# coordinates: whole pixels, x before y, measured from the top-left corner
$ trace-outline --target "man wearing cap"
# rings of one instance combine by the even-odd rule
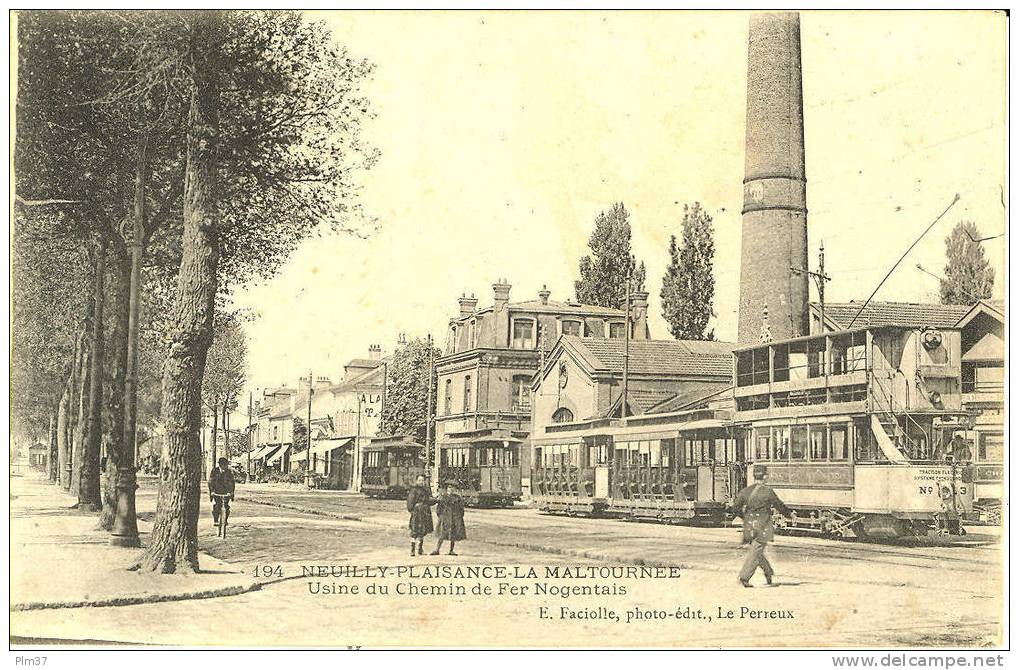
[[[756,482],[746,487],[738,493],[731,506],[732,513],[743,518],[743,543],[749,546],[739,577],[740,583],[747,588],[751,587],[750,580],[759,566],[763,570],[768,584],[772,584],[774,572],[764,553],[767,544],[773,540],[774,526],[772,519],[772,511],[777,510],[786,517],[791,516],[791,511],[779,498],[768,483],[768,471],[766,466],[758,465],[753,468]]]

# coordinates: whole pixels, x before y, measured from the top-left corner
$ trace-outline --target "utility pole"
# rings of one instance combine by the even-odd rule
[[[820,333],[826,332],[825,317],[825,286],[828,281],[831,281],[831,277],[825,273],[825,260],[824,245],[822,240],[819,251],[818,270],[815,272],[808,269],[791,267],[790,270],[795,274],[805,274],[814,280],[818,293],[820,310]]]
[[[247,461],[246,470],[248,479],[251,479],[251,454],[255,446],[254,431],[252,428],[253,406],[253,393],[249,390],[248,417],[248,440]]]
[[[307,414],[306,435],[307,439],[306,462],[306,478],[310,476],[312,463],[311,458],[311,424],[312,402],[312,397],[314,393],[312,369],[309,369],[308,401],[307,402]]]
[[[630,324],[630,298],[631,276],[628,271],[625,284],[625,310],[624,343],[623,372],[622,387],[621,417],[624,424],[627,414],[628,382]]]
[[[432,421],[433,403],[432,390],[433,368],[434,364],[433,355],[432,337],[429,333],[427,337],[428,357],[427,398],[426,409],[426,458],[427,462],[432,464],[434,475],[432,483],[432,491],[438,491],[438,458],[432,443]]]

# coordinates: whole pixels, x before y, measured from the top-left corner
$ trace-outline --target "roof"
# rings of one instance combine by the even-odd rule
[[[689,375],[730,377],[732,372],[732,352],[735,347],[733,343],[713,341],[663,340],[630,340],[628,370],[630,374],[677,376]],[[559,340],[573,350],[593,369],[621,373],[623,369],[625,340],[621,339],[601,338],[584,338],[564,334]]]
[[[1004,357],[1004,344],[1001,338],[992,333],[987,333],[964,354],[962,360],[966,362],[994,362],[1003,361]]]
[[[1003,300],[993,299],[989,300],[982,300],[973,305],[967,312],[958,322],[958,327],[963,328],[967,325],[979,314],[986,314],[1004,324],[1005,318],[1005,306]]]
[[[671,391],[658,389],[632,389],[627,392],[627,415],[630,416],[647,413],[648,409],[666,400],[673,395]],[[619,415],[623,395],[619,395],[609,409],[599,416],[603,417],[615,417]]]
[[[731,388],[731,382],[704,382],[694,387],[673,395],[665,400],[649,408],[645,413],[650,414],[660,414],[671,413],[707,405],[708,401],[718,396],[723,392]]]
[[[372,359],[355,358],[350,360],[344,367],[353,367],[374,368],[382,366],[382,360]]]
[[[600,317],[617,317],[622,318],[625,310],[587,304],[550,300],[546,302],[537,299],[533,300],[507,303],[507,307],[513,311],[521,311],[540,314],[557,314]],[[464,316],[456,316],[451,320],[457,322],[467,321],[479,315],[491,312],[495,309],[493,304]]]
[[[851,321],[855,327],[867,327],[888,325],[909,326],[926,326],[944,328],[954,327],[971,309],[972,305],[946,305],[929,303],[887,302],[873,301],[867,304],[860,316],[856,317],[864,303],[853,301],[847,303],[824,303],[825,320],[833,325],[836,330],[848,329]],[[821,306],[817,303],[811,303],[811,310],[818,313]]]
[[[384,381],[385,371],[380,362],[378,366],[349,380],[330,386],[328,391],[334,393],[342,392],[355,389],[360,386],[371,385],[383,386]]]

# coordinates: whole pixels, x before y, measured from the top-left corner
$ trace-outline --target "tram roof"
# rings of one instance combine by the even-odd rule
[[[772,341],[740,346],[734,349],[733,354],[753,350],[762,349],[773,346],[823,338],[823,337],[842,336],[871,331],[898,330],[916,330],[923,327],[915,324],[901,323],[888,323],[879,325],[863,326],[846,330],[837,330]],[[959,330],[953,326],[945,327],[937,326],[937,330]]]
[[[423,448],[424,445],[420,444],[412,435],[393,435],[391,436],[383,436],[371,438],[369,444],[365,446],[365,449],[372,450],[379,450],[393,448]]]

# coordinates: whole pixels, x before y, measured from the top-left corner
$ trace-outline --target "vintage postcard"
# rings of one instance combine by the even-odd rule
[[[1001,665],[1008,645],[1007,576],[1007,11],[562,11],[30,10],[11,12],[11,238],[10,644],[19,665],[44,665],[47,649],[118,648],[826,649],[833,665]]]

